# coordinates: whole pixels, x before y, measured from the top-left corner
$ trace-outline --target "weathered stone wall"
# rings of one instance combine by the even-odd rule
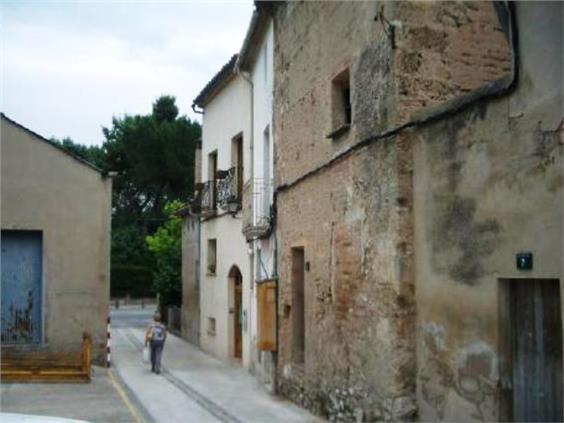
[[[432,124],[409,131],[414,147],[414,203],[418,331],[417,340],[418,369],[417,376],[419,417],[425,421],[439,420],[452,421],[474,420],[497,421],[502,407],[502,366],[509,365],[501,344],[506,332],[500,331],[505,304],[503,279],[519,279],[548,278],[559,279],[562,300],[564,273],[562,265],[564,222],[564,118],[563,101],[562,4],[518,3],[516,8],[520,58],[519,77],[515,91],[501,99],[479,102],[464,112]],[[521,251],[533,251],[534,266],[531,271],[516,270],[515,254]]]
[[[361,3],[351,2],[327,3],[307,2],[276,4],[275,15],[275,97],[274,122],[277,199],[277,233],[280,268],[279,301],[279,391],[316,412],[337,420],[394,420],[412,418],[416,413],[416,345],[414,291],[413,163],[412,134],[407,132],[377,141],[329,164],[330,160],[367,137],[378,135],[399,125],[416,112],[440,104],[507,73],[510,55],[493,6],[488,3]],[[292,321],[291,248],[303,246],[305,254],[305,363],[296,365],[292,358]],[[335,129],[331,114],[331,81],[348,67],[350,72],[352,123],[350,129],[334,139],[326,138]],[[394,46],[382,19],[374,21],[384,4],[383,16],[395,26]],[[410,74],[405,74],[407,65],[415,66]]]
[[[199,261],[199,247],[200,223],[198,216],[189,215],[184,217],[182,235],[182,336],[190,342],[196,345],[200,345],[200,314]]]
[[[403,123],[414,113],[436,106],[507,74],[510,66],[509,48],[492,3],[485,2],[315,2],[278,4],[275,15],[275,92],[276,134],[285,141],[276,143],[276,185],[288,183],[323,163],[359,140],[383,132]],[[325,138],[333,130],[330,110],[331,80],[346,68],[350,69],[351,79],[352,125],[349,131],[332,142]],[[390,28],[379,16],[394,26],[394,46],[389,35]]]
[[[413,290],[409,258],[412,241],[410,230],[410,153],[408,144],[386,141],[361,150],[355,155],[279,196],[280,288],[279,363],[281,392],[321,414],[340,419],[353,420],[358,414],[366,420],[407,417],[414,411],[414,379],[415,371]],[[303,246],[309,269],[305,274],[305,310],[306,332],[305,365],[297,365],[292,362],[291,346],[292,342],[291,247]],[[379,160],[384,166],[373,166],[375,160]]]
[[[394,51],[395,97],[395,123],[403,122],[414,113],[439,104],[480,87],[510,72],[510,56],[507,38],[500,23],[492,2],[448,2],[442,3],[402,1],[390,4],[390,13],[397,21],[395,36],[397,47]]]

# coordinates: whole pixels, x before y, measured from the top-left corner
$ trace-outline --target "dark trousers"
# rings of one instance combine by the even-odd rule
[[[151,355],[151,368],[153,372],[160,372],[161,365],[162,353],[164,345],[164,341],[150,341]]]

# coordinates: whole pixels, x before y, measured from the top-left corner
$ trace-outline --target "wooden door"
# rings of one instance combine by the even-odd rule
[[[257,336],[257,349],[264,351],[276,351],[277,332],[276,297],[276,280],[268,280],[257,284],[257,323],[258,327]]]
[[[304,250],[301,246],[297,248],[292,248],[292,303],[291,307],[292,319],[292,358],[293,362],[299,364],[304,363],[305,357],[305,272],[305,259]]]
[[[563,420],[562,387],[562,328],[560,300],[560,285],[558,280],[553,279],[537,280],[513,280],[510,286],[511,350],[512,368],[512,392],[511,421],[542,421],[546,422]]]
[[[242,275],[238,272],[234,279],[234,346],[234,355],[237,359],[242,357],[242,326],[243,322],[242,309]]]

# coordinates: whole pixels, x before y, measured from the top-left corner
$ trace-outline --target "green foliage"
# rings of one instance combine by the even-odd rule
[[[165,203],[177,199],[186,200],[192,193],[193,189],[195,144],[201,133],[200,125],[185,117],[174,118],[178,112],[173,97],[163,96],[155,102],[152,115],[144,116],[126,116],[113,119],[112,127],[103,129],[106,140],[105,144],[107,167],[119,173],[114,180],[114,221],[137,222],[145,226],[150,234],[160,225],[165,217],[163,213]]]
[[[112,266],[119,264],[151,265],[154,269],[155,285],[164,301],[180,302],[180,279],[181,265],[180,252],[176,257],[171,252],[168,260],[163,258],[163,253],[151,252],[145,238],[154,234],[161,225],[167,224],[169,218],[165,211],[165,204],[175,200],[186,201],[192,194],[194,182],[194,161],[196,141],[200,138],[201,130],[200,124],[183,116],[178,117],[178,109],[173,96],[163,96],[154,101],[152,115],[113,117],[111,128],[102,128],[106,140],[103,146],[105,154],[106,168],[118,173],[113,182],[113,197]],[[178,240],[180,246],[180,234]]]
[[[111,259],[112,263],[120,265],[125,263],[135,265],[153,265],[153,258],[147,247],[145,240],[147,234],[144,227],[140,225],[123,223],[119,225],[114,225],[112,232]]]
[[[162,96],[153,103],[153,115],[158,122],[166,121],[171,122],[175,120],[179,112],[177,107],[175,104],[175,97],[169,96]]]
[[[114,117],[110,128],[103,128],[105,140],[102,146],[85,146],[74,142],[68,138],[52,141],[71,153],[84,159],[104,170],[118,172],[113,181],[112,216],[112,290],[116,282],[118,292],[125,292],[123,286],[132,289],[127,280],[127,272],[132,272],[131,283],[140,284],[143,290],[152,289],[153,276],[138,270],[138,266],[154,269],[154,283],[165,304],[179,304],[181,296],[180,276],[181,272],[181,222],[171,214],[171,207],[177,207],[180,201],[186,201],[192,194],[194,182],[194,161],[196,141],[201,137],[201,128],[198,122],[193,122],[185,116],[180,116],[175,97],[171,96],[161,96],[153,103],[152,114]],[[171,203],[166,210],[166,203]]]
[[[154,235],[146,237],[146,240],[149,250],[153,253],[156,265],[153,273],[155,290],[160,294],[161,305],[181,305],[181,245],[182,219],[175,214],[182,206],[181,201],[173,201],[165,205],[166,222],[158,228]]]
[[[91,163],[101,169],[106,169],[105,153],[103,147],[97,146],[88,146],[76,143],[69,137],[66,137],[61,140],[55,138],[51,138],[50,141],[56,144],[72,154],[81,158]]]
[[[152,273],[150,268],[146,266],[132,265],[126,265],[116,264],[112,266],[111,279],[111,298],[123,298],[128,295],[132,298],[144,298],[153,297],[155,294],[152,288]]]

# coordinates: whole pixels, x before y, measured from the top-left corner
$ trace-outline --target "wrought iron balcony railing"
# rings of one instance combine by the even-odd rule
[[[239,210],[241,206],[242,187],[239,186],[241,179],[239,173],[240,170],[237,167],[233,167],[224,172],[218,171],[218,175],[221,172],[222,178],[217,180],[217,204],[223,209],[232,212]]]
[[[213,214],[216,210],[216,189],[214,185],[214,180],[210,181],[207,181],[202,184],[202,188],[200,193],[201,205],[201,212],[204,216]]]
[[[201,212],[202,198],[202,187],[197,185],[204,185],[202,184],[197,184],[192,197],[189,201],[189,205],[192,212],[192,213],[196,214],[200,214]]]
[[[272,229],[272,181],[269,179],[255,178],[250,185],[246,187],[246,191],[249,191],[249,200],[246,205],[245,210],[245,216],[243,232],[248,239],[253,239],[265,237],[269,235]]]

